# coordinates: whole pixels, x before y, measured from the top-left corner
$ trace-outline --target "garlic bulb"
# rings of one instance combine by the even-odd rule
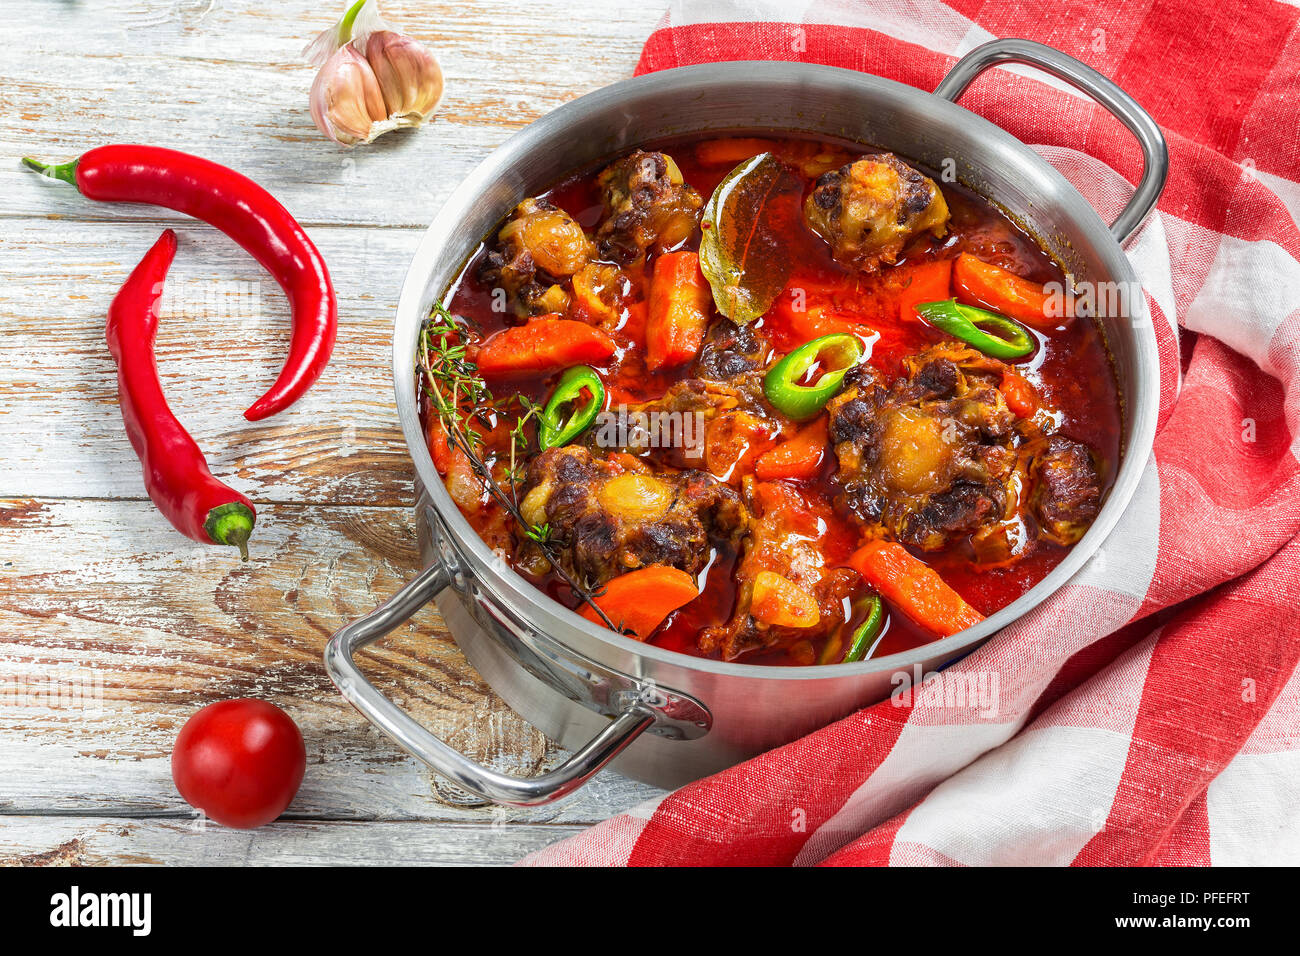
[[[429,48],[411,37],[387,30],[371,33],[365,41],[365,56],[374,72],[391,120],[399,126],[419,126],[432,115],[442,96],[443,84],[441,69]]]
[[[320,68],[310,93],[310,107],[315,124],[326,136],[345,147],[368,142],[393,129],[420,126],[432,117],[444,90],[442,71],[432,52],[418,40],[391,30],[378,14],[376,0],[358,0],[334,26],[320,34],[303,52],[308,59]]]

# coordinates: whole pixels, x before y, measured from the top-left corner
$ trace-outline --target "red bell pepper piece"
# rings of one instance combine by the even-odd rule
[[[1022,375],[1009,368],[1003,375],[999,388],[1010,410],[1020,418],[1031,418],[1039,408],[1039,398],[1031,383]]]

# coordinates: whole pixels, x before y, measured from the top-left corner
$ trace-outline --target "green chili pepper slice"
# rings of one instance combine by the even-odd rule
[[[957,303],[955,299],[918,304],[915,311],[933,326],[991,356],[1003,360],[1013,360],[1025,357],[1034,351],[1035,341],[1026,328],[1012,319],[992,311]]]
[[[566,445],[589,427],[603,408],[605,399],[605,389],[598,373],[588,365],[570,367],[561,376],[540,417],[539,442],[542,451]],[[590,393],[585,403],[578,404],[584,390]],[[567,418],[562,417],[570,404],[576,406]]]
[[[885,619],[885,610],[883,602],[877,594],[866,598],[855,600],[853,604],[853,615],[824,646],[818,660],[819,664],[860,662],[869,656],[881,636]],[[844,648],[844,633],[853,621],[859,621],[849,640],[847,651],[842,652]]]
[[[866,613],[866,617],[862,624],[855,630],[844,659],[845,663],[860,661],[866,658],[873,649],[881,633],[884,621],[884,605],[879,595],[873,595],[861,604]]]
[[[865,350],[861,340],[849,333],[835,333],[809,341],[788,354],[769,370],[764,379],[764,392],[769,402],[780,412],[797,421],[809,419],[815,416],[840,389],[846,372],[861,361]],[[825,369],[811,385],[799,384],[800,380],[819,362]]]

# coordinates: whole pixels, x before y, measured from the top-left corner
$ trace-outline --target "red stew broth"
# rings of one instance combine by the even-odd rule
[[[807,314],[793,309],[794,290],[804,290],[805,306],[819,306],[833,320],[853,321],[876,332],[869,362],[890,378],[901,373],[902,360],[945,337],[924,323],[900,319],[899,301],[916,266],[968,252],[1039,283],[1064,282],[1062,270],[1023,229],[972,190],[937,178],[951,212],[948,234],[940,241],[927,236],[911,242],[897,263],[870,277],[850,272],[831,259],[828,245],[803,225],[790,231],[790,255],[797,265],[786,290],[760,322],[776,356],[834,328],[808,327]],[[1059,433],[1090,446],[1101,468],[1104,490],[1110,486],[1118,463],[1121,427],[1118,387],[1103,337],[1091,321],[1079,319],[1046,335],[1034,331],[1039,346],[1033,357],[1015,366],[1036,388],[1045,404],[1060,412]],[[1026,557],[1006,568],[981,568],[963,546],[918,555],[985,616],[1013,602],[1048,575],[1069,549],[1038,540]],[[736,597],[733,577],[738,555],[716,551],[701,579],[701,597],[674,614],[650,639],[654,645],[697,656],[696,637],[701,628],[728,620]],[[680,368],[653,375],[645,369],[639,344],[643,315],[629,309],[615,335],[621,351],[601,370],[612,404],[656,399],[685,372]],[[466,317],[487,335],[518,322],[512,313],[494,310],[493,288],[477,277],[486,246],[469,260],[446,305],[451,312]],[[605,163],[568,178],[541,195],[573,216],[590,233],[603,215],[596,176]],[[703,165],[696,156],[696,145],[721,138],[707,135],[646,145],[671,155],[685,178],[705,199],[735,164]],[[827,507],[819,546],[828,566],[842,564],[858,541],[859,529],[848,517]],[[937,639],[892,610],[873,658],[919,646]],[[545,400],[560,373],[512,378],[508,387],[535,400]],[[821,475],[803,487],[809,497],[833,501],[834,455],[828,455]],[[828,139],[786,136],[768,140],[779,147],[817,144],[848,149],[853,157],[873,150]],[[534,582],[553,598],[572,608],[581,602],[555,575]],[[752,652],[741,661],[776,665],[805,663],[780,650]],[[502,517],[491,508],[469,519],[481,533]],[[644,300],[648,273],[633,280]],[[697,248],[698,236],[681,247]],[[805,195],[812,190],[812,178],[805,183]]]

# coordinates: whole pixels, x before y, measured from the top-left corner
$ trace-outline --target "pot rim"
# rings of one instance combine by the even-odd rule
[[[562,626],[632,655],[662,664],[720,676],[789,680],[843,678],[890,670],[907,671],[927,660],[948,658],[943,666],[977,649],[985,640],[1032,611],[1078,572],[1114,529],[1141,481],[1153,446],[1159,403],[1159,364],[1154,332],[1144,296],[1134,296],[1128,321],[1138,374],[1135,392],[1120,397],[1131,420],[1116,476],[1096,521],[1058,566],[1022,596],[966,631],[905,651],[861,662],[798,667],[711,660],[642,643],[594,624],[548,596],[494,555],[451,499],[432,462],[419,418],[414,369],[416,335],[426,316],[427,279],[445,254],[444,237],[493,180],[509,172],[513,160],[564,129],[572,116],[583,112],[617,110],[629,95],[670,95],[714,84],[782,85],[790,84],[854,86],[864,95],[925,107],[967,125],[1063,191],[1068,217],[1096,248],[1110,280],[1137,284],[1137,277],[1122,248],[1100,216],[1063,175],[1022,142],[993,123],[943,97],[889,79],[836,67],[786,61],[734,61],[675,68],[620,81],[563,104],[521,129],[487,155],[451,193],[421,239],[400,293],[392,347],[395,397],[407,449],[421,484],[468,567],[463,569],[496,600],[533,621],[560,644],[569,643],[555,633]],[[443,285],[442,301],[456,284],[474,250],[458,251],[454,271]],[[753,124],[696,130],[700,132],[755,131]],[[969,186],[1000,208],[998,201],[969,182]],[[772,129],[790,132],[817,132],[791,126]]]

